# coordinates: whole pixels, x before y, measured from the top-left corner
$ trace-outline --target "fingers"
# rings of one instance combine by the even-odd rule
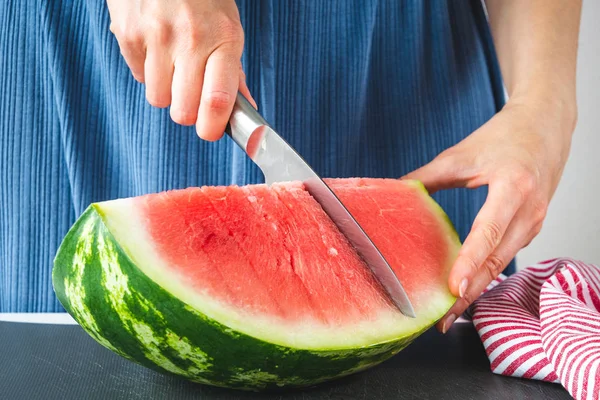
[[[421,181],[431,195],[440,190],[467,186],[468,182],[472,180],[473,174],[469,166],[474,164],[468,160],[459,160],[445,151],[429,163],[417,169],[402,177],[401,179],[413,179]],[[464,153],[461,157],[465,157]]]
[[[205,65],[200,57],[188,58],[183,57],[180,62],[176,61],[172,87],[172,102],[170,111],[171,117],[174,122],[184,125],[193,125],[197,122],[205,71]],[[238,89],[250,102],[257,109],[256,103],[252,97],[246,83],[244,73],[240,65]]]
[[[126,44],[120,45],[121,53],[133,76],[138,82],[143,83],[145,82],[145,74],[144,67],[146,55],[145,52],[145,47],[140,38],[140,42],[135,44],[130,42]]]
[[[547,208],[544,204],[532,198],[529,202],[524,202],[512,219],[500,243],[485,259],[472,275],[469,284],[460,297],[442,319],[437,323],[437,328],[444,333],[448,330],[457,317],[461,315],[484,290],[498,276],[521,249],[529,244],[536,235],[540,232]]]
[[[214,141],[220,139],[223,134],[233,108],[239,85],[239,77],[240,61],[237,49],[233,49],[228,46],[223,46],[214,51],[207,61],[196,127],[198,135],[203,139],[210,141]]]
[[[517,195],[508,181],[496,181],[489,184],[488,196],[485,203],[476,217],[471,231],[464,242],[449,277],[449,284],[451,292],[458,297],[463,297],[474,276],[480,270],[480,266],[487,260],[501,242],[513,218],[521,206],[524,199]],[[494,276],[495,270],[490,272],[488,282],[494,279],[498,272]],[[496,264],[497,269],[504,267]]]
[[[197,119],[198,112],[203,84],[205,68],[205,62],[201,57],[194,55],[195,56],[182,57],[176,60],[172,88],[172,102],[170,112],[171,117],[174,122],[184,125],[194,125]]]
[[[153,46],[148,49],[144,69],[145,73],[146,95],[147,101],[153,106],[160,108],[168,107],[171,103],[171,85],[173,77],[173,72],[174,66],[169,54],[166,54],[163,49]]]
[[[470,306],[474,300],[478,298],[485,289],[504,269],[526,242],[530,241],[532,236],[535,236],[535,228],[533,231],[527,217],[528,207],[524,207],[519,210],[518,214],[510,225],[501,243],[485,260],[480,267],[472,277],[470,284],[463,294],[445,315],[436,325],[437,329],[444,333],[446,333],[455,320]]]
[[[162,108],[171,106],[170,115],[174,122],[184,125],[197,125],[197,132],[200,137],[207,140],[218,140],[222,135],[232,110],[238,88],[256,109],[256,103],[252,97],[245,81],[245,75],[241,69],[241,64],[235,52],[228,49],[217,49],[206,62],[200,54],[182,56],[172,63],[167,55],[150,48],[144,60],[140,54],[131,59],[133,76],[146,83],[146,98],[151,105]],[[142,67],[132,63],[142,63]]]
[[[134,26],[127,27],[127,25],[122,23],[111,23],[109,29],[115,36],[119,45],[120,51],[134,78],[140,83],[144,83],[144,65],[146,57],[146,48],[144,38],[142,32]]]

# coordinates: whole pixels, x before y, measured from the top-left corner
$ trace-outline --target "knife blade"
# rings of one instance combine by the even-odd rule
[[[275,182],[302,181],[306,189],[345,236],[371,271],[374,277],[379,283],[387,294],[389,298],[402,314],[412,318],[416,316],[412,305],[401,283],[384,257],[363,229],[331,189],[306,162],[264,119],[252,106],[241,93],[238,93],[226,131],[236,144],[241,147],[263,172],[266,184],[270,185]]]

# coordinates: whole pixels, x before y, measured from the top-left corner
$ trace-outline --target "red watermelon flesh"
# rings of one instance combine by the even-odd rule
[[[194,291],[216,301],[227,309],[235,309],[239,318],[263,316],[280,324],[298,325],[307,322],[331,327],[346,326],[380,319],[382,315],[399,314],[395,321],[404,321],[408,325],[423,323],[427,319],[410,322],[393,308],[355,251],[316,202],[300,183],[283,183],[269,187],[265,185],[190,188],[133,198],[134,207],[151,242],[163,265],[168,265],[169,274]],[[418,315],[422,317],[435,309],[436,295],[448,299],[447,280],[450,267],[458,249],[458,239],[446,216],[418,182],[387,179],[328,179],[328,183],[376,244],[401,280]]]

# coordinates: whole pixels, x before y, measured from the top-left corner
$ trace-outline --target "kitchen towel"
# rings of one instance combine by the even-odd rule
[[[600,267],[568,258],[558,258],[529,266],[509,277],[502,275],[489,285],[485,292],[473,303],[466,316],[471,318],[484,346],[494,373],[509,376],[561,383],[575,399],[600,399]]]

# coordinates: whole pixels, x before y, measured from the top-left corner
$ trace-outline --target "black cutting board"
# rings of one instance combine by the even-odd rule
[[[560,385],[494,375],[490,372],[489,363],[479,338],[471,324],[457,323],[445,337],[432,328],[410,346],[388,361],[367,371],[310,389],[267,394],[235,391],[195,384],[176,377],[160,374],[123,359],[95,342],[79,326],[0,322],[0,399],[14,400],[57,399],[178,399],[271,399],[275,400],[354,399],[571,399],[570,395]]]

